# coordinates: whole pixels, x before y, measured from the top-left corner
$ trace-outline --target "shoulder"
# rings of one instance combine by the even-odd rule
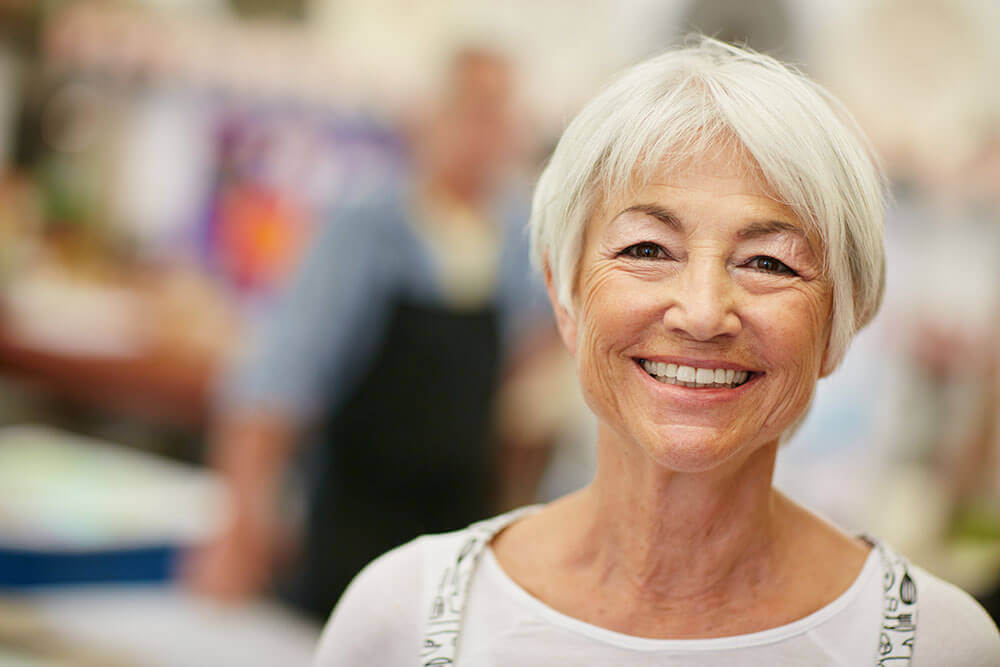
[[[440,535],[423,536],[386,553],[370,563],[357,575],[343,594],[321,635],[314,662],[316,667],[346,664],[406,664],[417,659],[422,630],[425,571],[439,561],[443,553],[451,553],[464,534],[460,532]]]
[[[377,192],[341,200],[330,212],[328,223],[335,225],[346,226],[351,229],[362,230],[373,228],[380,229],[407,224],[411,207],[412,194],[400,184],[388,183]]]
[[[417,655],[419,636],[419,605],[421,596],[424,554],[424,538],[418,538],[379,557],[364,568],[353,580],[340,599],[322,633],[314,661],[316,667],[346,664],[405,664]]]
[[[913,662],[916,667],[947,664],[959,667],[1000,665],[1000,633],[987,612],[966,592],[918,567],[910,568],[919,592],[916,643]]]
[[[300,276],[311,276],[311,284],[319,281],[328,285],[356,285],[356,282],[344,281],[344,276],[366,275],[370,277],[387,275],[387,266],[394,266],[401,258],[405,261],[408,245],[403,239],[409,227],[408,214],[403,196],[397,189],[389,186],[379,193],[343,199],[324,212],[321,222],[309,239]],[[389,263],[372,261],[373,256],[386,260],[389,252],[395,259]]]

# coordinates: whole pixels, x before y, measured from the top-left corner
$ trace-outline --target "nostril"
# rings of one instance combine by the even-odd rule
[[[664,311],[663,323],[666,328],[693,340],[702,341],[709,341],[719,337],[736,336],[742,329],[742,322],[736,313],[726,308],[706,308],[694,309],[676,305]]]

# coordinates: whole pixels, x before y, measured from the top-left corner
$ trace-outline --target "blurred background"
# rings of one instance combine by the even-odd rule
[[[418,532],[461,527],[466,519],[447,510],[460,502],[483,513],[553,498],[587,483],[593,467],[592,427],[568,364],[555,341],[540,286],[528,279],[523,236],[532,182],[571,115],[616,71],[699,30],[793,61],[839,96],[872,138],[894,192],[887,220],[889,273],[884,309],[855,342],[842,368],[821,383],[810,416],[779,457],[778,486],[850,529],[879,535],[924,567],[974,593],[997,619],[1000,608],[1000,187],[1000,8],[989,0],[592,0],[449,1],[361,0],[0,0],[0,663],[40,665],[306,665],[320,624],[358,563]],[[480,443],[454,452],[430,450],[446,426],[429,419],[420,444],[413,423],[453,403]],[[404,525],[392,503],[363,514],[392,494],[424,499],[417,513],[440,515],[443,523]],[[388,444],[368,458],[342,453],[374,431]],[[451,390],[390,391],[408,379]],[[338,581],[323,580],[325,564],[345,556]],[[469,383],[464,358],[488,370]],[[431,359],[435,344],[451,354]],[[414,475],[434,480],[410,487]]]

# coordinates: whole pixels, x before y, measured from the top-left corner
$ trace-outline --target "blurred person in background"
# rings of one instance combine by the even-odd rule
[[[634,65],[588,103],[566,129],[536,189],[531,217],[532,253],[546,280],[561,337],[576,362],[579,383],[598,422],[598,470],[591,485],[545,506],[525,508],[447,535],[426,536],[380,557],[359,575],[342,598],[322,637],[315,664],[532,665],[955,665],[984,667],[1000,663],[1000,635],[988,616],[967,594],[908,562],[882,541],[842,531],[773,488],[772,476],[779,445],[803,418],[818,382],[836,369],[853,338],[878,312],[884,285],[883,180],[865,139],[828,92],[771,58],[702,37],[699,43]]]
[[[422,533],[456,529],[495,510],[531,500],[544,460],[546,428],[523,410],[512,417],[503,406],[525,402],[505,399],[499,387],[517,385],[534,372],[532,359],[549,358],[536,352],[557,341],[541,287],[528,267],[526,198],[508,179],[517,150],[512,66],[502,54],[472,46],[455,54],[439,97],[414,133],[412,182],[388,185],[373,198],[345,203],[321,231],[281,304],[267,321],[258,342],[227,378],[214,446],[214,462],[231,488],[231,517],[220,537],[190,562],[189,577],[199,589],[227,599],[260,592],[271,580],[287,517],[279,512],[280,491],[297,443],[319,441],[303,449],[307,504],[302,550],[287,590],[291,602],[322,621],[329,613],[344,587],[368,560]]]

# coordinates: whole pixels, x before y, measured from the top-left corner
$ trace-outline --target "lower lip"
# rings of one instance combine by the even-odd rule
[[[676,402],[687,402],[701,405],[723,403],[738,399],[756,383],[764,374],[755,372],[750,379],[737,387],[732,388],[714,387],[699,388],[661,382],[647,373],[638,360],[634,360],[633,365],[635,369],[654,390]]]

